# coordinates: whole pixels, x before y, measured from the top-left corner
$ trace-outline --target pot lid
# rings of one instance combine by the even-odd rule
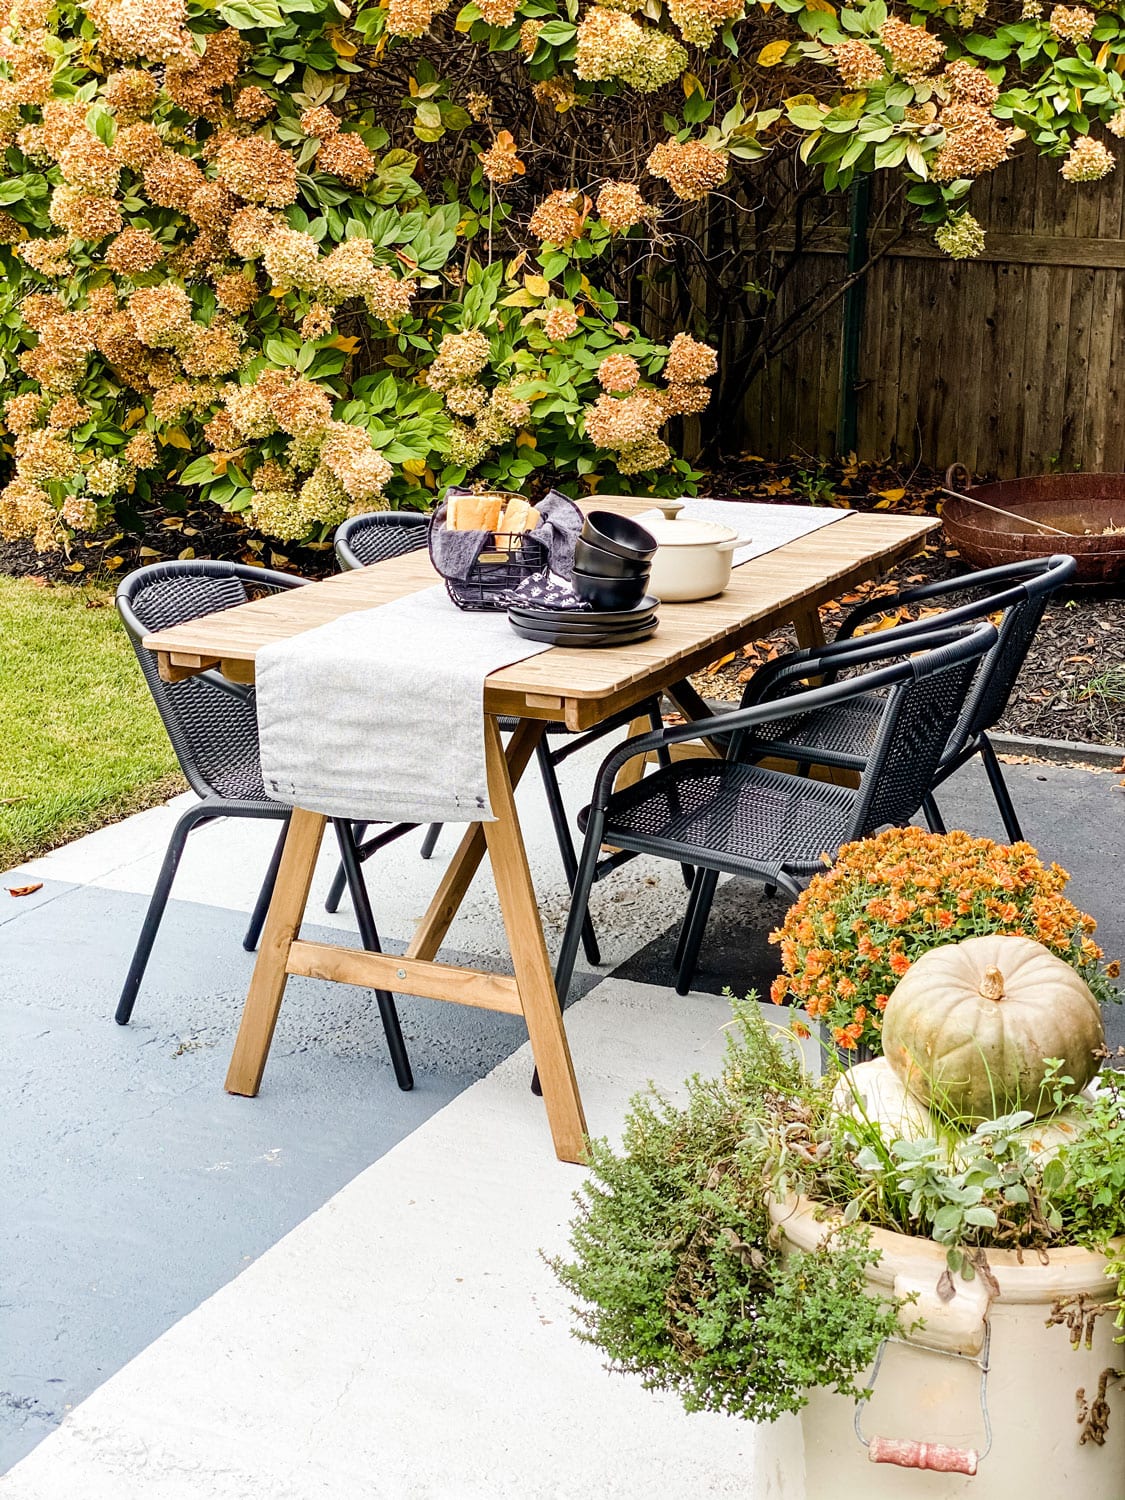
[[[737,532],[729,527],[709,522],[686,518],[672,520],[654,518],[643,523],[660,547],[700,546],[712,546],[737,539]]]

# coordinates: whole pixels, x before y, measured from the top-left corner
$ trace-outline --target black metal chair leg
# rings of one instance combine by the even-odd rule
[[[344,819],[333,819],[343,865],[363,946],[368,952],[382,952],[351,824]],[[400,1089],[407,1092],[414,1087],[414,1079],[393,996],[388,992],[376,989],[375,993],[394,1071]]]
[[[689,906],[689,913],[675,985],[676,993],[683,996],[689,993],[696,967],[704,933],[711,909],[719,872],[714,870],[702,870],[697,873]]]
[[[545,736],[538,742],[536,754],[568,886],[573,893],[578,863],[555,768]],[[585,956],[591,965],[600,965],[601,957],[597,937],[588,910],[583,917],[581,936]]]
[[[334,914],[338,911],[341,898],[347,881],[344,865],[342,859],[334,874],[325,903],[325,910],[330,914]],[[365,822],[358,822],[351,825],[352,840],[357,844],[362,840],[369,825]]]
[[[932,794],[927,794],[922,803],[922,811],[925,817],[930,832],[936,834],[945,834],[947,830],[939,808]]]
[[[286,817],[283,821],[243,941],[243,946],[246,951],[254,951],[257,946],[272,896],[283,851],[290,820]]]
[[[420,852],[422,859],[430,859],[443,827],[441,823],[434,823],[429,826],[423,841]]]
[[[1013,843],[1023,841],[1024,835],[1007,787],[1001,766],[994,749],[986,733],[980,736],[980,752],[995,800],[1001,815],[1009,842]]]
[[[166,906],[175,876],[188,836],[195,826],[215,815],[205,811],[206,803],[187,810],[179,819],[171,835],[119,999],[115,1014],[117,1025],[126,1025],[131,1018],[137,995]]]

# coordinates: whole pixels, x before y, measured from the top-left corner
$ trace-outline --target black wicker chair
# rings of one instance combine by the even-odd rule
[[[982,661],[933,778],[934,789],[974,756],[980,755],[1009,841],[1023,840],[1022,830],[988,732],[1000,721],[1051,595],[1076,576],[1075,558],[1061,554],[972,573],[864,602],[846,617],[833,644],[854,640],[857,627],[885,612],[965,594],[968,600],[934,617],[906,623],[885,634],[897,636],[914,631],[924,636],[934,628],[1000,615],[997,642]],[[866,694],[770,729],[745,741],[743,753],[792,758],[803,764],[823,760],[823,751],[834,751],[834,764],[861,771],[871,752],[883,709],[879,695]],[[772,699],[805,653],[799,652],[767,665],[751,679],[741,706]],[[942,833],[944,825],[932,793],[921,803],[931,829]]]
[[[164,682],[158,674],[155,657],[141,645],[145,634],[242,604],[252,597],[301,586],[306,580],[259,568],[220,561],[190,560],[156,564],[140,569],[124,579],[116,594],[117,607],[185,777],[201,800],[182,815],[172,833],[114,1016],[124,1026],[130,1018],[188,835],[199,826],[217,817],[273,818],[282,824],[244,939],[244,947],[251,951],[257,943],[274,887],[291,809],[267,796],[262,781],[253,688],[233,683],[211,670],[177,683]],[[334,820],[365,947],[378,951],[378,940],[348,823]],[[392,995],[377,991],[377,999],[397,1080],[404,1090],[414,1083]],[[408,825],[395,825],[395,837],[408,831]]]
[[[885,825],[906,822],[922,802],[961,714],[978,664],[998,640],[995,626],[957,626],[892,641],[868,637],[821,653],[804,653],[804,676],[814,678],[845,666],[862,669],[857,675],[787,697],[630,739],[605,759],[598,773],[591,804],[579,818],[586,835],[571,910],[555,977],[561,1004],[571,983],[582,915],[599,868],[599,848],[607,842],[621,851],[617,862],[643,852],[696,867],[677,957],[677,992],[688,992],[719,873],[750,876],[797,896],[801,883],[822,866],[822,856]],[[873,691],[880,694],[879,724],[858,787],[841,786],[759,766],[741,758],[746,736],[774,722],[833,708]],[[670,763],[618,794],[612,790],[619,771],[632,757],[717,733],[727,737],[723,760],[695,758]],[[817,756],[832,764],[831,751]]]
[[[616,715],[583,734],[571,734],[563,724],[548,723],[547,732],[537,747],[537,760],[568,885],[573,889],[577,868],[577,857],[556,770],[562,761],[613,730],[628,726],[634,718],[646,713],[654,730],[660,729],[662,722],[659,699],[655,697],[634,709]],[[336,558],[343,570],[366,566],[427,546],[428,518],[412,512],[376,512],[351,518],[340,526],[335,535]],[[596,934],[587,912],[582,927],[583,947],[589,963],[598,964],[601,960]],[[336,910],[346,882],[342,865],[331,887],[326,905],[330,913]],[[421,848],[422,858],[431,856],[442,826],[434,824],[428,829]],[[379,845],[377,839],[358,844],[361,860]],[[500,718],[500,728],[506,732],[514,731],[519,721],[513,718]],[[367,825],[355,825],[356,840],[363,840]],[[563,744],[549,743],[563,736]]]

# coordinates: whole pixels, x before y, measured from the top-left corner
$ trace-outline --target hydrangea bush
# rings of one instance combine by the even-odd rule
[[[883,0],[838,9],[827,0],[612,0],[476,0],[456,12],[427,0],[350,5],[343,0],[85,0],[12,0],[0,38],[0,138],[8,172],[0,187],[0,363],[15,476],[0,495],[0,533],[49,549],[112,520],[118,506],[187,487],[280,539],[317,538],[352,511],[390,504],[426,507],[444,484],[469,482],[682,492],[698,477],[672,450],[680,419],[706,413],[721,353],[771,298],[769,281],[751,275],[761,182],[795,150],[828,190],[846,187],[857,172],[895,171],[949,255],[979,254],[983,236],[964,204],[974,179],[1000,165],[1022,139],[1058,157],[1068,182],[1093,182],[1115,166],[1110,138],[1125,133],[1125,22],[1117,9],[1024,5],[988,16],[986,0],[889,14]],[[738,399],[738,362],[723,359],[723,380]]]

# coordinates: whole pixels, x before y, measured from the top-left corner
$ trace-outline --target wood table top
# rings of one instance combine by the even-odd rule
[[[933,518],[848,512],[841,519],[734,568],[727,591],[709,600],[660,606],[658,630],[650,639],[629,646],[605,649],[554,648],[504,668],[485,679],[485,706],[489,713],[562,720],[580,730],[707,666],[719,656],[820,605],[914,552],[927,534],[941,524]],[[158,654],[161,674],[172,681],[216,665],[234,680],[252,681],[255,655],[263,646],[323,625],[348,612],[373,608],[435,584],[438,579],[425,549],[300,588],[284,591],[146,636],[144,645]],[[611,508],[627,514],[652,509],[652,499],[594,497],[585,508]],[[466,629],[471,629],[472,613],[465,614]]]

